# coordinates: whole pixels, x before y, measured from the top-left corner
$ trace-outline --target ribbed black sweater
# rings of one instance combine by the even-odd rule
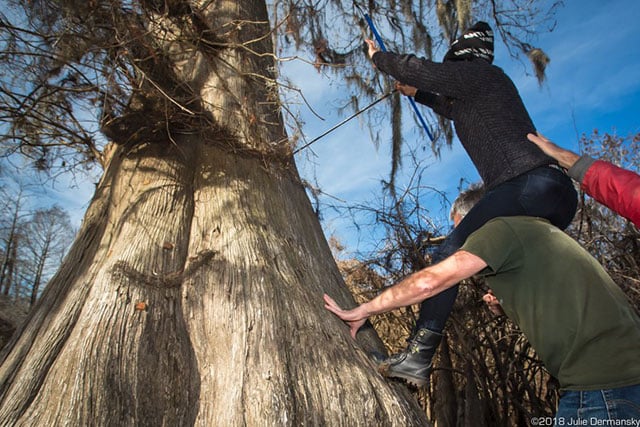
[[[483,60],[434,62],[411,55],[402,55],[386,52],[377,52],[372,59],[379,70],[390,75],[400,82],[418,88],[415,100],[432,108],[436,113],[453,120],[458,137],[488,189],[540,166],[557,163],[526,138],[527,133],[535,133],[535,128],[514,84],[501,69]]]

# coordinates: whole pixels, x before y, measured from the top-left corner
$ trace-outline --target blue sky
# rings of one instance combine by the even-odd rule
[[[516,62],[509,58],[504,47],[497,42],[495,64],[503,68],[515,82],[538,129],[559,144],[576,151],[579,136],[596,128],[603,132],[617,132],[620,136],[640,132],[639,110],[640,100],[640,46],[637,41],[640,31],[637,19],[640,14],[640,0],[570,0],[557,13],[557,26],[553,32],[542,34],[535,43],[549,54],[551,61],[547,70],[547,81],[540,88],[528,62]],[[366,251],[375,246],[379,239],[377,231],[365,223],[357,230],[351,220],[327,208],[327,204],[348,205],[371,205],[381,194],[381,181],[388,178],[390,167],[390,150],[387,138],[382,137],[379,148],[373,144],[365,124],[354,119],[297,155],[296,159],[302,177],[317,184],[326,195],[321,198],[323,208],[323,226],[327,236],[334,235],[346,244],[349,252]],[[284,71],[303,92],[306,100],[325,120],[321,120],[300,102],[299,109],[305,124],[301,130],[309,141],[352,113],[338,110],[340,83],[335,76],[320,75],[310,64],[296,61],[285,64]],[[456,140],[451,149],[443,149],[441,158],[436,160],[427,148],[420,160],[429,167],[423,183],[444,192],[450,200],[455,198],[460,178],[473,183],[479,179],[475,169]],[[43,204],[59,204],[70,211],[74,224],[79,225],[93,193],[99,174],[90,175],[61,176],[37,198]],[[405,119],[406,127],[403,136],[408,146],[428,146],[430,142],[417,132],[413,122]],[[431,213],[435,220],[445,224],[448,220],[448,206],[442,206],[433,197]],[[420,107],[429,122],[434,123],[434,118],[428,109]],[[405,168],[404,175],[412,173],[412,168]],[[382,103],[374,108],[389,108]]]
[[[558,10],[556,30],[541,35],[534,44],[547,52],[551,60],[547,70],[547,80],[541,87],[534,76],[529,63],[511,60],[503,45],[496,43],[496,58],[494,63],[504,69],[517,86],[538,130],[562,146],[578,152],[578,138],[595,130],[623,135],[640,132],[640,46],[639,42],[640,30],[637,19],[640,14],[640,2],[636,0],[571,0]],[[356,119],[314,144],[310,153],[303,151],[296,158],[303,178],[315,181],[329,197],[321,199],[328,204],[370,204],[381,194],[380,182],[388,177],[390,166],[390,149],[384,137],[379,148],[374,146],[366,129]],[[473,166],[456,140],[451,149],[444,148],[440,159],[435,159],[426,149],[423,160],[428,166],[425,183],[445,192],[450,200],[455,198],[461,177],[468,182],[477,182],[479,178]],[[312,107],[328,118],[323,123],[309,113],[303,132],[309,140],[349,115],[335,116],[331,95],[335,83],[329,78],[300,78],[298,83]],[[350,218],[337,215],[332,209],[324,209],[323,226],[327,235],[334,235],[353,252],[370,250],[377,243],[375,230],[354,227]],[[403,136],[407,145],[429,144],[416,130],[414,124],[405,119],[407,125]],[[448,208],[434,204],[432,212],[436,220],[447,221]],[[314,73],[313,68],[300,65],[291,74],[303,75]],[[434,123],[433,116],[426,107],[420,107],[427,120]],[[389,108],[382,103],[377,108]]]

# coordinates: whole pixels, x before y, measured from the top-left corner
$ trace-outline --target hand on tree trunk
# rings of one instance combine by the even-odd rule
[[[355,339],[358,331],[365,323],[369,316],[369,314],[360,306],[357,307],[351,310],[343,310],[331,297],[324,293],[325,308],[332,312],[342,320],[346,322],[350,328],[351,336]]]

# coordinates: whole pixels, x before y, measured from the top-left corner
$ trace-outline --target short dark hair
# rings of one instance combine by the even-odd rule
[[[477,184],[472,184],[465,190],[460,193],[452,205],[450,213],[452,219],[455,213],[463,217],[464,217],[485,194],[485,189],[483,183],[475,183]]]

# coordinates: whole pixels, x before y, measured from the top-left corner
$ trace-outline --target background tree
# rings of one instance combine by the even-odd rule
[[[19,184],[16,189],[3,188],[1,193],[3,204],[0,210],[0,232],[2,244],[0,252],[3,256],[2,273],[3,290],[0,305],[0,348],[2,348],[19,325],[39,294],[40,286],[48,281],[60,264],[64,255],[74,236],[75,232],[71,226],[68,213],[58,207],[33,211],[29,201],[33,198],[27,186]]]
[[[321,306],[321,293],[329,292],[345,305],[351,302],[293,164],[292,143],[285,132],[277,60],[295,46],[304,57],[311,50],[317,68],[335,70],[370,97],[389,84],[373,71],[360,49],[365,26],[352,1],[277,1],[270,3],[271,25],[264,0],[1,1],[1,80],[2,155],[26,157],[36,169],[53,174],[98,162],[105,169],[73,246],[24,326],[4,351],[0,371],[0,421],[14,425],[88,424],[209,425],[335,425],[347,420],[354,425],[388,424],[425,425],[425,416],[403,389],[376,374],[361,347],[351,341],[345,328]],[[421,49],[431,50],[433,41],[447,42],[472,19],[470,2],[417,1],[366,4],[368,10],[394,28],[390,47],[409,51],[417,40]],[[474,1],[477,18],[489,17],[510,47],[523,48],[534,19],[546,20],[554,8],[541,10],[524,0],[505,13],[495,1]],[[363,348],[382,348],[372,331],[363,334]],[[399,130],[398,98],[391,116]],[[400,146],[398,131],[395,140],[394,171]],[[360,92],[355,91],[350,98],[356,107]]]
[[[18,254],[18,247],[21,242],[21,226],[23,222],[24,213],[22,209],[23,201],[23,188],[19,187],[17,191],[9,191],[4,185],[0,190],[0,255],[2,262],[0,266],[0,349],[4,346],[24,319],[28,311],[27,305],[16,299],[16,293],[19,281],[17,277],[20,268]]]
[[[2,208],[0,218],[0,233],[2,245],[0,252],[2,256],[2,263],[0,266],[0,289],[3,295],[8,296],[15,283],[15,274],[18,262],[18,248],[23,235],[21,227],[25,214],[24,210],[23,189],[21,185],[16,192],[2,188]]]
[[[55,272],[61,263],[65,254],[75,235],[75,231],[71,225],[68,213],[58,206],[47,209],[40,209],[34,212],[24,228],[24,242],[21,248],[23,265],[22,282],[30,307],[34,305],[44,285]]]

